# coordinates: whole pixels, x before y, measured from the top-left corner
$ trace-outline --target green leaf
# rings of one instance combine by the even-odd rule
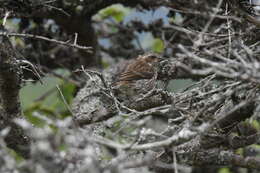
[[[43,83],[42,85],[40,82],[34,83],[29,83],[20,90],[20,94],[21,102],[23,110],[24,110],[30,107],[35,104],[36,101],[41,101],[43,105],[48,106],[52,105],[54,101],[53,98],[54,95],[56,98],[57,92],[56,85],[58,85],[63,81],[59,79],[52,77],[46,77],[42,79]]]
[[[258,121],[257,120],[253,120],[252,123],[253,127],[254,127],[259,130],[260,129],[260,125]]]
[[[70,104],[72,102],[76,88],[76,86],[74,84],[66,82],[65,82],[61,85],[60,89],[61,87],[61,91],[64,97],[68,104]],[[61,97],[60,95],[60,99],[62,99]],[[62,101],[63,103],[63,100]]]
[[[218,173],[230,173],[230,172],[229,168],[223,168],[219,169]]]
[[[42,103],[41,102],[37,102],[30,107],[25,110],[24,111],[24,115],[27,120],[31,123],[38,127],[42,128],[43,127],[46,125],[46,121],[44,120],[44,116],[47,117],[57,117],[57,115],[54,110],[42,105]],[[42,116],[43,118],[40,117]],[[37,115],[39,116],[36,116]]]
[[[111,17],[112,17],[116,20],[114,21],[121,22],[124,18],[125,16],[129,14],[130,10],[130,8],[127,8],[120,4],[115,4],[117,5],[113,5],[101,10],[98,14],[98,15],[101,19],[105,19]]]
[[[162,40],[158,38],[156,38],[153,40],[152,49],[153,51],[157,53],[159,53],[163,52],[164,48],[164,44]]]
[[[75,85],[68,82],[55,77],[49,77],[42,78],[43,84],[38,83],[29,83],[20,91],[20,95],[22,106],[25,116],[32,116],[35,112],[41,115],[50,117],[55,118],[63,118],[71,115],[66,104],[65,104],[63,99],[59,91],[56,86],[60,87],[62,95],[63,95],[67,103],[70,104],[74,96],[75,90],[76,89]],[[69,71],[63,69],[54,70],[56,73],[66,77],[70,75]],[[29,121],[34,124],[38,124],[43,125],[33,117],[29,117]]]
[[[24,161],[24,158],[18,153],[14,150],[9,148],[8,151],[10,155],[14,158],[17,163],[22,163],[20,162]]]

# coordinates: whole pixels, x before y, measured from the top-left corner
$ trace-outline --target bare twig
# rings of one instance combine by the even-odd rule
[[[61,41],[55,39],[51,39],[43,36],[28,34],[16,33],[12,33],[0,32],[0,36],[4,36],[13,37],[11,36],[17,37],[30,38],[35,39],[42,40],[58,44],[79,49],[85,50],[90,53],[92,53],[92,49],[91,47],[81,46],[76,44],[72,44],[67,42]]]

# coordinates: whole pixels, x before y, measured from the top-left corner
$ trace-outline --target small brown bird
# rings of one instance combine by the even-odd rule
[[[137,95],[141,93],[145,93],[154,88],[155,84],[154,82],[157,77],[157,74],[156,69],[157,65],[162,59],[159,55],[153,54],[148,54],[139,56],[135,59],[130,61],[123,72],[119,74],[119,75],[115,81],[112,85],[116,92],[114,93],[122,99],[130,99]]]
[[[155,54],[146,54],[148,55],[139,56],[128,64],[126,68],[119,76],[116,80],[115,84],[118,85],[118,83],[130,83],[128,82],[144,79],[152,79],[156,73],[156,64],[162,60],[162,58]]]

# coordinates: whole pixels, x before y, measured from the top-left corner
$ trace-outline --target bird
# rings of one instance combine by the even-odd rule
[[[158,64],[164,59],[157,54],[151,53],[150,53],[148,54],[140,55],[136,58],[132,60],[129,61],[125,68],[122,72],[118,74],[118,76],[112,84],[112,88],[113,88],[117,97],[122,100],[132,100],[138,96],[138,95],[147,93],[155,87],[155,83],[157,76],[157,70]]]
[[[156,66],[162,59],[159,55],[155,54],[147,54],[145,55],[140,55],[135,59],[129,62],[125,69],[119,76],[114,84],[115,85],[119,85],[123,83],[131,83],[131,82],[143,79],[152,79],[156,73]]]

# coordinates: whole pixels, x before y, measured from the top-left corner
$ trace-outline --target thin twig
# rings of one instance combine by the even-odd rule
[[[55,43],[58,44],[67,46],[79,49],[85,50],[90,53],[94,52],[92,51],[92,47],[88,47],[75,44],[72,44],[67,42],[61,41],[54,39],[52,39],[42,36],[29,34],[15,33],[0,32],[0,36],[5,36],[12,37],[10,36],[18,37],[29,38],[42,40]]]

